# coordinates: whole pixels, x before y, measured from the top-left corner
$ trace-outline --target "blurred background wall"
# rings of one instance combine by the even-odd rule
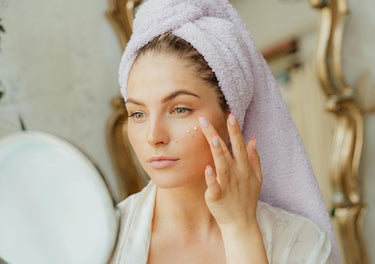
[[[0,89],[3,93],[0,103],[0,137],[20,130],[18,115],[22,117],[27,130],[40,130],[60,136],[70,141],[85,151],[101,169],[115,192],[115,185],[114,176],[107,149],[105,135],[105,125],[111,113],[110,98],[114,97],[119,92],[118,77],[118,67],[121,55],[121,49],[116,35],[104,15],[108,7],[107,0],[84,0],[80,1],[66,0],[56,0],[52,1],[38,0],[31,1],[23,0],[0,0],[0,17],[6,32],[1,36],[0,69]]]

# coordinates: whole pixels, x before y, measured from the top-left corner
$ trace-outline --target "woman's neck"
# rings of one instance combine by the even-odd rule
[[[179,187],[166,189],[157,187],[154,216],[154,227],[166,227],[173,228],[182,232],[200,236],[209,236],[214,231],[216,232],[218,228],[216,221],[210,212],[206,204],[205,199],[206,184],[203,177],[203,181],[199,181]]]

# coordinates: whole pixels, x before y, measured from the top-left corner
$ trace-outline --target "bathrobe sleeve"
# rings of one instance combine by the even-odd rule
[[[146,264],[148,260],[148,253],[151,236],[151,229],[154,206],[156,189],[155,185],[150,181],[146,187],[145,187],[139,192],[128,197],[117,205],[121,220],[119,233],[117,242],[111,259],[110,264]]]
[[[328,236],[321,228],[309,219],[293,214],[281,209],[273,207],[263,202],[259,202],[257,212],[258,222],[261,230],[268,259],[270,264],[303,264],[328,264],[333,263],[330,256],[331,250],[331,244]]]

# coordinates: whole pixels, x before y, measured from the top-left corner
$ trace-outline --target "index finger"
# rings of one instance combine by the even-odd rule
[[[227,123],[228,130],[231,143],[232,147],[233,155],[236,162],[238,161],[239,164],[244,164],[248,163],[248,156],[247,149],[239,124],[234,114],[232,113],[231,113],[228,118]]]
[[[226,145],[220,137],[214,127],[204,117],[200,116],[198,118],[200,125],[202,131],[208,142],[210,146],[211,151],[216,169],[216,173],[220,180],[227,180],[229,172],[229,166],[231,163],[232,158]],[[215,147],[215,142],[217,144]]]

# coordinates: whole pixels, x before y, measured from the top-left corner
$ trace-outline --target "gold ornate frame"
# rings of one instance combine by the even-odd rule
[[[343,249],[342,256],[345,263],[369,263],[362,233],[363,220],[366,211],[366,207],[362,200],[361,194],[358,185],[358,171],[363,143],[364,133],[363,115],[356,100],[354,89],[345,82],[342,70],[341,55],[344,30],[349,11],[346,0],[310,0],[311,5],[321,11],[321,20],[316,49],[316,67],[320,83],[328,99],[326,106],[327,111],[334,113],[337,119],[333,142],[330,165],[330,172],[333,192],[332,196],[333,214],[333,221],[337,223]]]

